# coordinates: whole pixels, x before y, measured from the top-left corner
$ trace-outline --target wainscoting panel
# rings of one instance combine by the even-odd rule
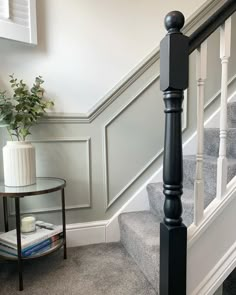
[[[128,188],[135,182],[155,159],[161,151],[164,126],[164,120],[163,111],[158,106],[160,102],[158,101],[159,83],[159,76],[155,77],[136,95],[105,125],[104,143],[105,149],[106,169],[105,174],[107,194],[107,207],[111,206],[122,194]],[[153,126],[158,126],[158,132],[154,132]]]
[[[36,140],[30,141],[36,146],[36,155],[37,175],[38,177],[47,176],[52,176],[67,179],[66,196],[71,196],[66,199],[66,210],[73,209],[90,208],[91,204],[91,182],[90,151],[90,138],[58,138],[60,139]],[[26,197],[22,202],[22,213],[33,213],[57,211],[61,208],[60,192],[54,192],[54,193],[38,196]],[[11,213],[13,213],[13,207],[11,204]]]
[[[157,48],[147,57],[95,106],[86,114],[51,113],[32,129],[32,143],[36,146],[37,162],[37,176],[55,176],[67,179],[66,196],[67,220],[68,224],[91,222],[95,220],[108,220],[133,196],[160,167],[163,147],[164,123],[164,107],[163,96],[159,88],[159,49]],[[60,202],[60,197],[59,193],[49,195],[30,197],[22,201],[22,213],[35,213],[37,217],[56,223],[61,223]],[[184,103],[183,122],[184,138],[191,135],[196,129],[196,84],[194,63],[190,61],[190,87],[186,93]],[[200,25],[221,4],[222,0],[208,2],[203,10],[192,18],[186,25],[184,29],[188,35]],[[219,89],[217,82],[210,79],[206,82],[211,84],[207,91],[207,103]],[[214,52],[208,66],[213,80],[215,60],[218,55]],[[8,138],[6,132],[0,132],[0,146],[4,145]],[[218,41],[218,36],[213,36],[210,41],[209,48],[219,48],[213,45]],[[10,202],[10,215],[14,215],[14,205]],[[2,165],[0,166],[0,174],[3,178]],[[214,96],[213,101],[219,100],[219,96]]]
[[[105,174],[107,202],[107,209],[141,176],[162,154],[164,131],[164,113],[160,105],[164,106],[162,95],[159,89],[159,74],[150,80],[140,92],[136,95],[120,110],[108,121],[104,128]],[[187,91],[185,91],[185,97],[183,107],[183,130],[187,129]]]

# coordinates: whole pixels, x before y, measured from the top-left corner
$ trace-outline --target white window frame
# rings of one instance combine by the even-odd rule
[[[6,8],[5,15],[7,16],[0,18],[0,37],[14,40],[37,45],[37,30],[36,9],[36,0],[27,0],[28,2],[28,21],[29,25],[27,26],[20,25],[11,20],[11,16],[8,8],[8,13]],[[6,5],[7,8],[7,6],[11,0],[3,0],[7,2]]]

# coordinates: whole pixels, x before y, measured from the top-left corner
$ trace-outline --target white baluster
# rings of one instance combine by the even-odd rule
[[[220,199],[222,198],[225,192],[227,183],[227,159],[226,155],[227,143],[227,111],[228,81],[228,62],[230,57],[231,41],[231,17],[225,23],[225,24],[221,26],[220,33],[220,55],[222,66],[221,90],[220,123],[220,138],[219,155],[217,163],[217,198]]]
[[[194,184],[194,196],[195,200],[194,209],[194,224],[197,225],[200,223],[203,217],[204,209],[204,191],[203,168],[203,148],[204,126],[204,107],[205,85],[205,81],[207,77],[207,42],[205,41],[197,50],[196,62],[196,66],[197,72],[196,70],[197,86],[197,144],[196,167],[196,176]]]

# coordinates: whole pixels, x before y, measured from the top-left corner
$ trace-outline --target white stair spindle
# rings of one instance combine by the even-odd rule
[[[225,24],[221,26],[220,33],[220,55],[222,66],[221,90],[221,103],[220,110],[221,108],[220,117],[220,138],[219,155],[217,163],[217,198],[221,200],[226,190],[227,180],[227,159],[226,155],[227,145],[227,111],[228,81],[228,62],[230,57],[231,41],[231,17],[225,23]]]
[[[203,168],[203,148],[204,126],[204,103],[205,85],[205,81],[207,77],[207,41],[203,42],[197,51],[196,62],[196,66],[197,72],[196,70],[197,86],[197,144],[196,167],[196,176],[194,184],[194,197],[195,201],[194,206],[194,223],[197,227],[203,218],[204,208],[204,191]]]

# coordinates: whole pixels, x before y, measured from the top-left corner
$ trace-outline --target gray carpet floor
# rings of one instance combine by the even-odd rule
[[[156,295],[156,293],[132,259],[120,243],[112,243],[110,244],[102,244],[68,249],[68,260],[63,260],[61,251],[54,253],[53,255],[34,260],[24,262],[24,292],[17,291],[18,286],[17,265],[13,263],[0,262],[0,295],[16,295],[20,294],[29,295],[65,295]]]

